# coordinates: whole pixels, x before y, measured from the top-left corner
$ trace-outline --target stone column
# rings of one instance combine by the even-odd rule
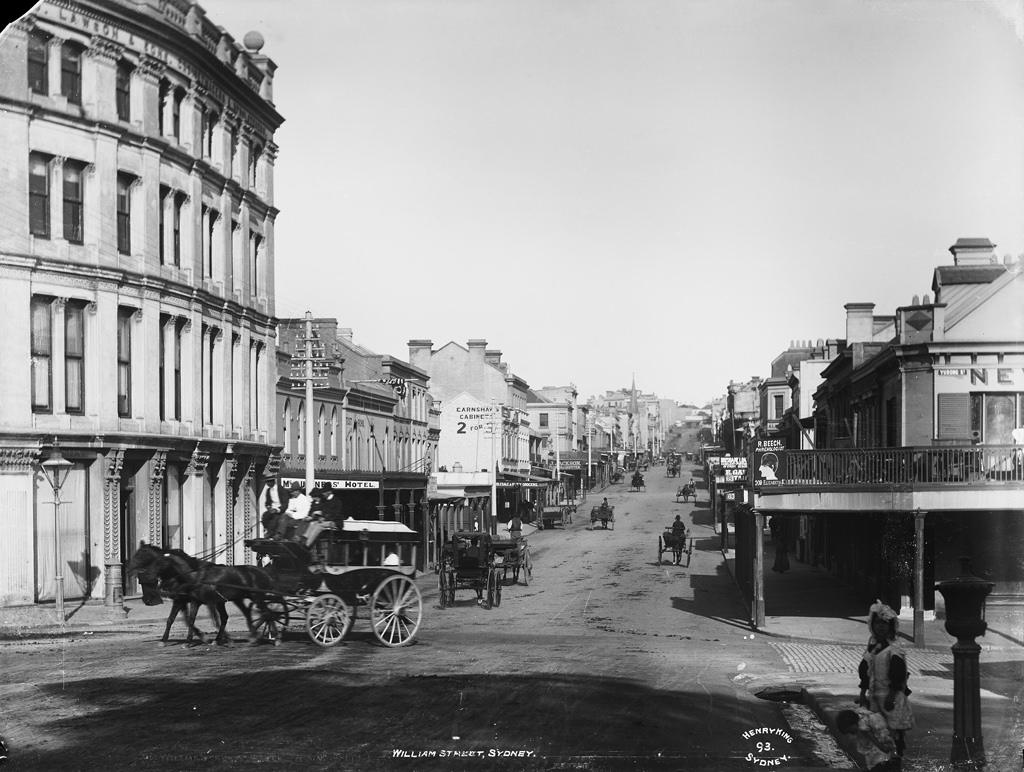
[[[120,521],[121,509],[121,477],[124,459],[124,449],[115,449],[107,456],[104,476],[103,509],[105,584],[104,605],[110,607],[123,607],[123,576],[121,560],[121,525]]]
[[[167,451],[157,451],[152,459],[150,469],[150,479],[147,504],[148,508],[149,538],[149,544],[164,546],[163,530],[165,513],[163,508],[164,480],[164,474],[166,469]]]

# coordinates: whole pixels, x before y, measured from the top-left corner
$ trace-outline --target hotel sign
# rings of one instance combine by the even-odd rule
[[[380,480],[325,480],[317,479],[313,481],[316,488],[332,488],[337,490],[356,489],[380,489]],[[305,478],[281,478],[281,482],[285,487],[289,487],[294,484],[305,486]]]

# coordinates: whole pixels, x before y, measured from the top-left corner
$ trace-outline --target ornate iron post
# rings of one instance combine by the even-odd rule
[[[946,605],[946,631],[958,639],[951,648],[954,656],[954,724],[950,763],[966,768],[977,769],[986,765],[981,725],[979,645],[973,640],[980,635],[984,635],[987,628],[983,612],[986,597],[995,585],[970,574],[970,562],[968,558],[961,558],[961,576],[938,583],[934,586],[943,595]]]

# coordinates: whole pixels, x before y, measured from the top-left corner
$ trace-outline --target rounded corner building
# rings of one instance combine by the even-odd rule
[[[0,607],[103,599],[111,607],[138,590],[123,568],[141,540],[230,564],[249,561],[241,544],[257,527],[257,481],[279,461],[271,414],[276,380],[274,285],[274,133],[283,120],[273,105],[274,63],[260,51],[264,39],[250,32],[240,44],[191,0],[43,0],[0,35],[0,309],[0,519]]]

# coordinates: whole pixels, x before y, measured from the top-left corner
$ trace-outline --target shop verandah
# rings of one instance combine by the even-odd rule
[[[1020,446],[969,446],[830,451],[788,451],[778,480],[735,492],[736,504],[720,505],[720,518],[735,523],[731,544],[725,527],[722,547],[735,548],[735,575],[755,626],[762,627],[775,599],[765,597],[764,572],[784,569],[786,564],[765,564],[765,540],[778,552],[822,571],[822,578],[831,576],[869,601],[879,597],[913,618],[914,644],[923,645],[924,620],[937,612],[934,583],[961,574],[960,557],[969,557],[973,571],[996,585],[989,602],[1024,602],[1024,570],[1019,561],[1019,545],[1024,542],[1024,482]]]

